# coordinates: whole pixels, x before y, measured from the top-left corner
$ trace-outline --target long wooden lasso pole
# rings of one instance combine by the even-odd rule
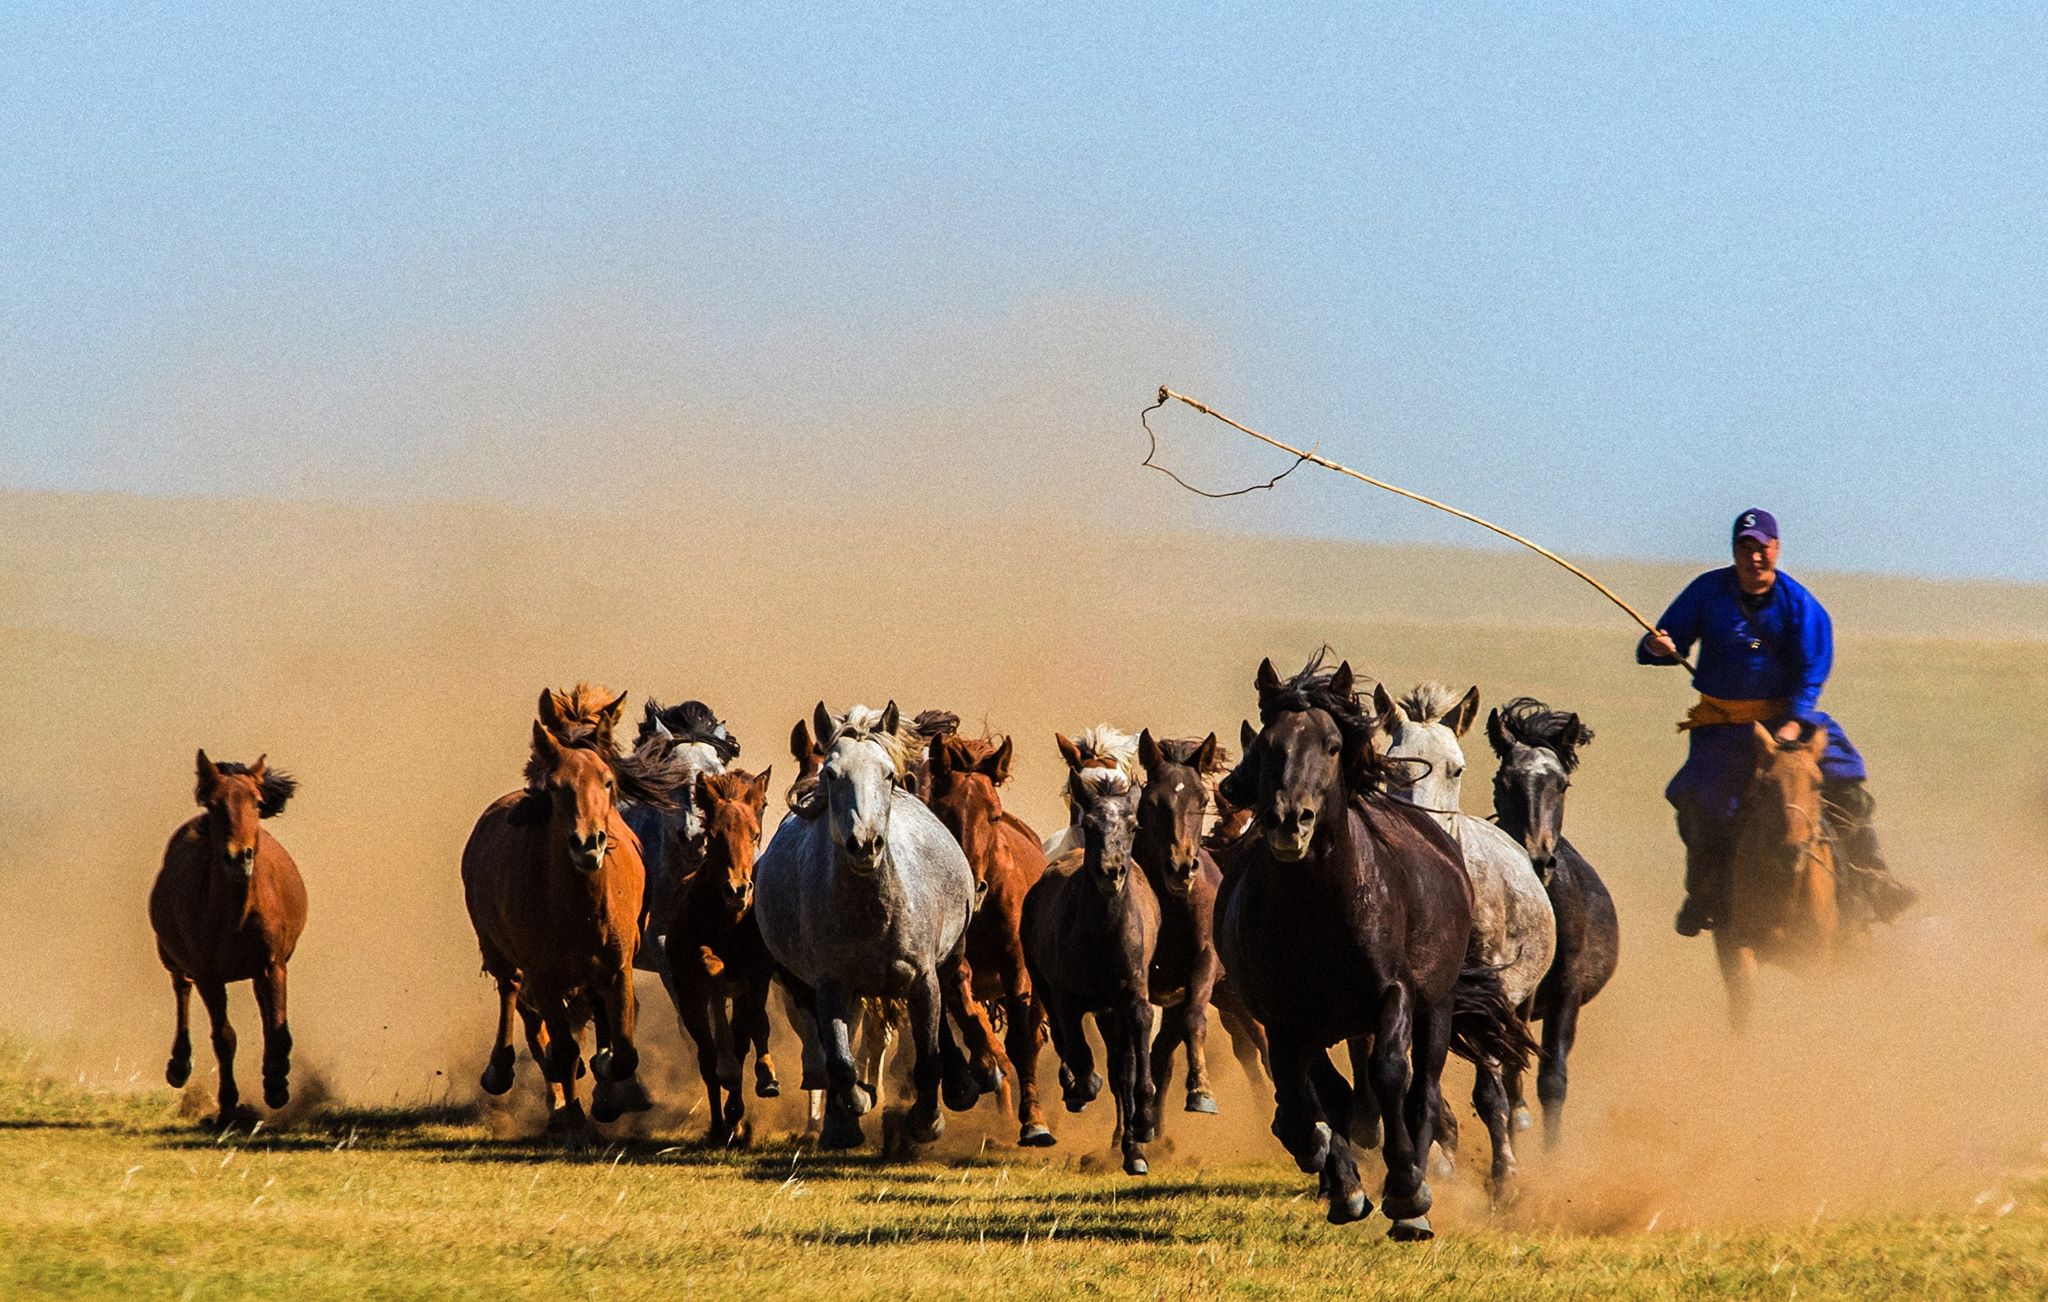
[[[1454,506],[1373,477],[1318,455],[1313,449],[1303,450],[1250,428],[1195,399],[1162,385],[1158,391],[1158,406],[1176,400],[1274,448],[1298,458],[1296,464],[1307,462],[1471,522],[1537,553],[1587,583],[1650,634],[1658,630],[1628,602],[1582,568],[1531,539]],[[1188,485],[1163,467],[1153,464],[1148,456],[1146,464]],[[1694,666],[1682,655],[1676,662],[1692,673]],[[1283,475],[1256,487],[1263,488],[1278,482]],[[1227,496],[1236,494],[1203,494],[1210,496]]]

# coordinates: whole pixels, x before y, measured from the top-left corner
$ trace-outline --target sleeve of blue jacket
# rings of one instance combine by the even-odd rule
[[[1788,657],[1786,691],[1791,717],[1806,723],[1817,721],[1819,696],[1832,667],[1832,631],[1831,618],[1819,601],[1801,588],[1790,630],[1793,644]]]
[[[1701,598],[1703,577],[1689,584],[1674,600],[1658,621],[1658,625],[1671,637],[1678,651],[1678,657],[1659,656],[1649,651],[1647,635],[1637,643],[1636,657],[1638,664],[1677,664],[1691,649],[1701,636]]]

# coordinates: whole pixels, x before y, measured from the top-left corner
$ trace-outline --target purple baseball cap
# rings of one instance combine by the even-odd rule
[[[1733,542],[1746,538],[1766,543],[1777,540],[1779,536],[1778,524],[1772,514],[1760,508],[1752,508],[1743,512],[1734,523]]]

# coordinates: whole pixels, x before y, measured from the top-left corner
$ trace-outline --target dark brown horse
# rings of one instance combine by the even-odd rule
[[[195,798],[203,810],[172,835],[150,895],[149,912],[161,961],[170,973],[176,1008],[176,1030],[165,1077],[172,1087],[183,1087],[192,1072],[188,998],[196,985],[210,1020],[219,1076],[217,1125],[253,1124],[254,1112],[242,1105],[233,1073],[237,1036],[227,1018],[226,985],[251,980],[265,1033],[262,1068],[265,1105],[277,1109],[288,1103],[291,1036],[287,1015],[287,966],[306,921],[307,903],[302,879],[290,855],[260,824],[280,812],[296,790],[294,779],[268,768],[264,756],[251,765],[211,762],[203,749],[197,752]]]
[[[1234,805],[1252,807],[1257,828],[1224,852],[1217,935],[1225,966],[1268,1033],[1277,1098],[1273,1130],[1304,1171],[1319,1172],[1332,1223],[1357,1221],[1371,1210],[1349,1136],[1351,1092],[1326,1053],[1333,1044],[1372,1037],[1365,1081],[1385,1122],[1383,1206],[1397,1240],[1429,1238],[1431,1195],[1423,1170],[1441,1103],[1440,1074],[1452,1040],[1454,1006],[1471,929],[1471,887],[1453,842],[1429,815],[1378,793],[1383,761],[1373,748],[1374,719],[1359,704],[1348,662],[1326,671],[1319,657],[1284,683],[1267,660],[1256,673],[1262,730],[1223,789]]]
[[[1569,1058],[1576,1038],[1580,1009],[1600,992],[1617,969],[1620,941],[1617,915],[1612,898],[1593,867],[1562,833],[1566,792],[1579,762],[1579,749],[1594,738],[1576,714],[1552,709],[1526,696],[1511,701],[1490,713],[1486,731],[1499,760],[1494,783],[1496,823],[1527,850],[1551,901],[1556,920],[1557,943],[1552,964],[1525,1009],[1525,1020],[1542,1022],[1542,1057],[1538,1072],[1538,1093],[1544,1111],[1546,1144],[1554,1148],[1561,1140]],[[1519,1118],[1524,1115],[1519,1072],[1507,1082]]]
[[[1098,1095],[1104,1081],[1094,1066],[1082,1019],[1092,1013],[1108,1054],[1109,1083],[1116,1105],[1124,1171],[1135,1176],[1148,1173],[1144,1144],[1150,1140],[1152,1076],[1148,1051],[1154,1019],[1147,981],[1159,934],[1159,903],[1143,871],[1134,871],[1131,853],[1141,786],[1120,768],[1086,768],[1069,774],[1069,795],[1083,848],[1066,852],[1049,867],[1027,896],[1020,925],[1033,985],[1046,1010],[1068,1111],[1079,1112]]]
[[[604,1122],[651,1105],[638,1079],[632,970],[640,939],[638,923],[644,879],[637,841],[617,811],[623,798],[666,806],[669,792],[638,783],[633,770],[579,725],[569,725],[566,745],[545,718],[534,723],[525,787],[494,801],[477,822],[462,855],[462,879],[485,970],[497,981],[500,999],[497,1032],[481,1085],[489,1094],[503,1094],[513,1081],[512,1020],[516,1009],[546,1080],[550,1130],[577,1136],[586,1128],[575,1082],[583,1069],[577,1035],[585,1021],[596,1021],[592,1116]]]
[[[1831,958],[1840,926],[1834,852],[1823,818],[1821,759],[1830,741],[1826,730],[1809,727],[1797,741],[1780,742],[1767,727],[1753,726],[1755,769],[1736,813],[1729,920],[1715,930],[1716,949],[1728,994],[1731,1020],[1737,1030],[1745,1029],[1753,1008],[1756,971],[1760,958],[1795,967]]]
[[[1153,1002],[1166,1011],[1161,1029],[1151,1048],[1151,1071],[1155,1090],[1150,1117],[1157,1128],[1159,1097],[1169,1079],[1174,1050],[1187,1046],[1186,1112],[1213,1114],[1218,1109],[1210,1087],[1206,1056],[1208,1013],[1221,968],[1214,945],[1213,918],[1222,873],[1201,841],[1208,803],[1207,776],[1217,762],[1218,744],[1213,732],[1203,739],[1157,741],[1147,728],[1139,737],[1139,759],[1146,773],[1132,855],[1157,895],[1161,916],[1160,934],[1149,972],[1148,991]]]
[[[698,1064],[709,1096],[711,1143],[721,1146],[746,1137],[741,1077],[747,1052],[755,1054],[755,1091],[762,1097],[775,1097],[781,1092],[769,1048],[767,1001],[774,965],[753,918],[753,870],[771,769],[756,776],[738,770],[698,776],[692,794],[704,834],[703,863],[677,888],[663,926],[672,994],[681,1024],[697,1048]]]
[[[1004,811],[998,789],[1009,777],[1012,741],[993,742],[943,734],[932,737],[927,751],[926,802],[962,846],[982,895],[968,929],[965,952],[974,997],[984,1005],[994,1001],[1004,1014],[1004,1049],[1015,1084],[1020,1146],[1033,1147],[1053,1144],[1038,1098],[1035,1074],[1043,1014],[1033,994],[1020,934],[1023,899],[1045,870],[1046,862],[1038,835],[1020,820]]]

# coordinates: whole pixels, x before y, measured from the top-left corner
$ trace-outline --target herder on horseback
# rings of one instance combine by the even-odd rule
[[[1679,728],[1690,733],[1689,757],[1665,790],[1687,850],[1686,899],[1674,923],[1679,934],[1692,937],[1727,920],[1736,811],[1754,768],[1753,725],[1761,724],[1787,743],[1824,728],[1830,741],[1821,762],[1826,818],[1844,899],[1860,899],[1876,919],[1888,923],[1913,902],[1917,892],[1892,876],[1877,845],[1864,761],[1837,723],[1817,706],[1834,658],[1831,619],[1815,595],[1778,568],[1779,528],[1770,512],[1752,508],[1736,518],[1733,533],[1734,565],[1702,574],[1686,587],[1636,649],[1639,664],[1676,664],[1696,644],[1701,648],[1693,684],[1702,695]]]

